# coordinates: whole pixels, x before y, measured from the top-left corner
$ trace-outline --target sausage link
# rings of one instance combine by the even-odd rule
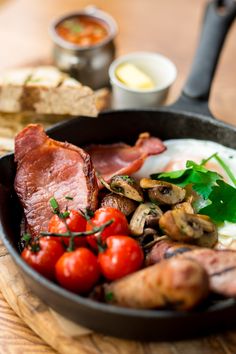
[[[196,262],[192,260],[180,258],[179,257],[167,260],[141,270],[112,283],[106,286],[105,291],[106,295],[111,299],[113,303],[121,306],[135,308],[156,308],[171,307],[180,310],[190,310],[202,301],[208,295],[209,287],[208,277],[204,269]]]

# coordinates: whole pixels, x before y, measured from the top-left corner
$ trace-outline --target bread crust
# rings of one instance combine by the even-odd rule
[[[80,115],[96,117],[98,113],[96,103],[96,96],[92,89],[86,86],[81,85],[78,81],[61,72],[57,68],[50,66],[30,68],[19,69],[6,73],[0,77],[0,112],[18,113],[22,111],[33,112],[40,114],[46,114],[69,115],[76,116]]]

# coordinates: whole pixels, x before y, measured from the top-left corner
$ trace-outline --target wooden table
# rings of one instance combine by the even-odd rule
[[[108,12],[118,21],[119,33],[116,40],[118,55],[140,50],[160,52],[169,57],[174,61],[178,69],[178,76],[167,102],[173,102],[178,96],[183,85],[190,67],[198,37],[203,8],[206,1],[202,0],[112,0],[108,1],[102,0],[93,0],[93,4]],[[69,11],[78,9],[91,4],[88,0],[0,0],[0,71],[13,67],[38,63],[50,62],[51,44],[47,29],[52,18]],[[226,43],[216,75],[210,100],[210,107],[216,116],[229,123],[236,124],[235,104],[236,100],[236,40],[236,24],[234,24]],[[55,353],[16,316],[0,294],[0,353]],[[176,353],[190,354],[203,353],[236,353],[236,333],[229,332],[225,334],[190,342],[183,342],[170,344],[162,343],[155,349],[155,353],[165,354]],[[152,345],[140,349],[139,353],[154,353]],[[103,349],[98,347],[96,352],[105,353]],[[119,353],[118,347],[113,353]]]

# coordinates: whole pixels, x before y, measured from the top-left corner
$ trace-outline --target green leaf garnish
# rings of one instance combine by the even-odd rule
[[[212,190],[212,188],[215,184],[217,180],[222,179],[222,178],[218,173],[211,171],[207,170],[204,166],[198,164],[193,161],[188,160],[186,164],[186,170],[181,170],[150,175],[152,179],[163,180],[177,185],[181,187],[184,187],[188,185],[192,185],[192,189],[205,199],[207,199]]]
[[[162,179],[168,181],[168,179],[173,180],[173,179],[177,179],[177,180],[187,173],[187,170],[185,169],[181,170],[179,170],[167,172],[160,173],[158,174],[153,174],[152,173],[151,178],[156,180],[158,179]]]
[[[54,197],[52,197],[49,202],[53,210],[54,215],[55,214],[59,214],[59,205],[57,201]]]
[[[222,223],[220,222],[228,221],[236,224],[236,189],[222,180],[218,180],[217,185],[213,186],[212,190],[209,197],[210,204],[207,206],[199,210],[199,213],[207,215],[212,218],[211,219],[217,223]]]
[[[65,196],[65,199],[69,200],[73,200],[74,198],[70,196]]]
[[[83,28],[83,27],[79,22],[74,20],[75,19],[71,19],[64,21],[62,25],[62,26],[66,28],[72,32],[74,33],[78,33],[82,32]]]
[[[105,299],[107,302],[111,302],[114,298],[114,294],[111,292],[109,292],[105,294]]]
[[[232,182],[236,187],[236,180],[233,173],[232,172],[229,167],[218,155],[219,154],[215,154],[214,157],[220,165],[225,171]]]
[[[181,187],[191,185],[193,190],[199,195],[198,200],[194,202],[195,209],[201,214],[207,215],[216,223],[221,223],[225,221],[236,223],[236,188],[223,181],[223,177],[217,173],[206,169],[204,166],[208,161],[214,158],[224,170],[234,185],[236,186],[236,179],[229,167],[218,155],[218,153],[215,153],[208,158],[204,160],[199,164],[192,161],[187,161],[185,170],[182,170],[150,175],[154,179],[164,180],[168,182],[173,183]]]
[[[32,238],[32,236],[28,233],[24,233],[21,238],[21,241],[24,241],[25,246],[29,246],[28,245],[30,242]]]
[[[70,213],[69,211],[64,211],[66,212],[61,212],[58,214],[60,218],[65,219],[68,217],[69,217]]]
[[[128,175],[120,175],[119,177],[123,180],[128,182],[128,183],[132,185],[133,184],[135,183],[135,180],[131,177]]]

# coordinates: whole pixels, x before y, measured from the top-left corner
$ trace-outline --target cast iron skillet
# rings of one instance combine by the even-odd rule
[[[218,8],[221,4],[217,1],[209,4],[205,14],[201,38],[190,76],[178,102],[172,106],[153,110],[133,110],[111,111],[100,114],[99,119],[81,118],[72,120],[59,124],[48,130],[49,135],[56,139],[73,143],[82,146],[89,143],[108,143],[117,141],[134,142],[139,133],[146,131],[163,139],[174,138],[192,138],[212,140],[236,149],[236,128],[213,119],[207,104],[212,80],[224,38],[236,14],[236,3],[229,1],[225,10],[219,13]],[[195,311],[187,313],[179,313],[172,311],[141,310],[121,308],[99,303],[73,294],[42,277],[22,261],[18,249],[18,242],[20,235],[20,222],[22,215],[22,210],[13,189],[13,182],[15,174],[14,155],[10,154],[0,159],[0,201],[0,217],[2,238],[5,245],[22,272],[28,284],[36,294],[55,310],[70,319],[94,330],[109,335],[138,340],[171,340],[195,336],[231,326],[236,323],[236,302],[232,299],[223,299]]]

